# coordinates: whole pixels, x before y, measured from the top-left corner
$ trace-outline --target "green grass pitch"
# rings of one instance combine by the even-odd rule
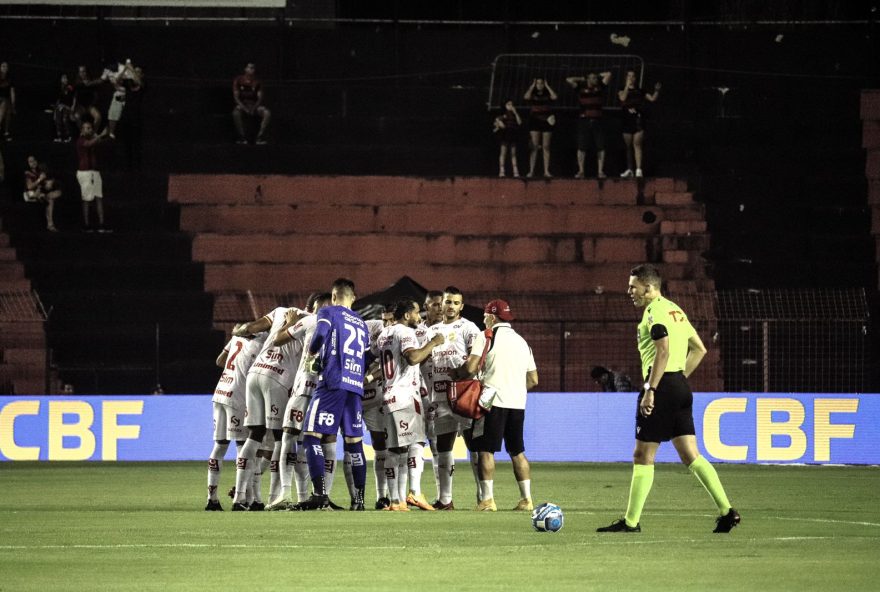
[[[631,469],[623,464],[533,464],[534,501],[556,501],[565,511],[565,527],[557,534],[533,532],[528,515],[509,511],[519,498],[509,464],[498,465],[496,499],[503,510],[493,514],[472,512],[474,484],[466,464],[460,464],[456,482],[456,512],[389,512],[230,513],[228,499],[222,500],[227,512],[203,512],[206,463],[0,463],[0,591],[53,590],[348,590],[471,590],[475,591],[554,590],[876,590],[880,548],[880,469],[874,467],[718,466],[719,474],[744,522],[729,535],[714,535],[714,505],[696,480],[681,465],[659,465],[639,534],[596,534],[595,529],[623,514]],[[225,462],[220,489],[227,490],[234,478],[234,462]],[[333,499],[348,503],[341,474],[334,486]],[[434,486],[428,467],[422,481],[430,499]]]

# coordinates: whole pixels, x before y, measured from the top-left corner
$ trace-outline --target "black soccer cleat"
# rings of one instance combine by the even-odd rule
[[[609,524],[609,526],[597,528],[595,532],[623,532],[632,533],[641,532],[640,523],[633,527],[628,526],[623,518]]]
[[[731,507],[727,514],[716,519],[716,526],[712,533],[728,533],[741,522],[741,517],[737,511]]]
[[[353,511],[365,511],[365,507],[363,503],[359,502],[353,502],[348,510]]]
[[[251,503],[249,507],[249,511],[264,511],[265,509],[265,504],[262,502],[259,502],[255,501]]]
[[[385,497],[380,497],[375,504],[375,510],[383,510],[388,507],[389,507],[391,503],[389,498]]]
[[[205,511],[223,511],[223,509],[219,501],[220,500],[208,500],[207,504],[205,507]]]
[[[296,506],[298,511],[310,511],[317,510],[332,511],[329,502],[329,497],[326,495],[318,495],[312,494],[307,501],[301,502]]]
[[[237,503],[237,502],[232,505],[231,511],[235,512],[238,511],[248,511],[248,506],[242,503]]]

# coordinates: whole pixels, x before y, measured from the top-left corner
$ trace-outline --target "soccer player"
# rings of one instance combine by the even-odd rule
[[[597,530],[601,532],[641,532],[640,515],[653,483],[655,455],[661,442],[671,440],[680,458],[711,496],[719,512],[714,533],[727,533],[740,523],[740,515],[732,508],[714,468],[697,450],[692,408],[693,396],[687,381],[704,357],[706,349],[699,336],[679,306],[662,296],[660,272],[653,265],[645,264],[633,268],[630,273],[628,294],[636,307],[645,309],[638,327],[638,346],[645,382],[638,400],[633,472],[627,509],[625,517]]]
[[[454,414],[448,403],[447,394],[449,381],[453,379],[453,372],[468,360],[471,351],[482,351],[484,336],[475,324],[460,316],[464,305],[462,292],[454,286],[449,286],[444,290],[442,307],[443,320],[429,328],[429,335],[443,334],[445,339],[445,347],[432,349],[431,403],[429,409],[428,418],[433,424],[433,432],[437,439],[437,458],[440,488],[438,499],[434,507],[439,510],[454,510],[452,499],[454,465],[453,446],[460,427],[468,431],[472,420]],[[475,479],[478,483],[476,456],[474,453],[472,463]]]
[[[427,339],[428,328],[442,321],[443,317],[442,303],[443,299],[443,292],[435,290],[429,290],[425,296],[424,305],[425,317],[424,322],[417,327],[416,332],[422,346]],[[432,505],[436,504],[439,499],[440,486],[437,441],[433,431],[433,422],[426,420],[426,429],[428,440],[432,455],[431,460],[432,470],[437,494]],[[431,399],[431,389],[433,370],[432,358],[428,357],[421,365],[421,371],[425,390],[423,398],[424,408],[429,410]]]
[[[318,510],[329,509],[329,499],[325,481],[325,459],[320,440],[322,434],[336,434],[341,428],[344,435],[344,449],[351,457],[353,482],[356,490],[355,505],[363,506],[366,471],[362,440],[362,410],[361,401],[365,372],[365,352],[368,346],[369,333],[365,322],[351,308],[356,299],[354,281],[340,277],[331,285],[332,305],[324,308],[317,314],[317,327],[308,348],[308,364],[313,371],[320,372],[319,381],[306,413],[303,444],[305,448],[314,492],[307,501],[298,505],[300,510]]]
[[[309,314],[293,318],[273,336],[275,346],[282,347],[290,344],[293,354],[292,362],[296,369],[293,387],[284,412],[282,441],[279,458],[279,470],[281,485],[279,496],[271,500],[266,510],[287,510],[292,509],[291,491],[294,471],[297,473],[297,494],[299,503],[308,498],[308,471],[304,459],[297,454],[297,438],[301,433],[305,412],[317,382],[318,377],[307,370],[303,353],[313,334],[317,323],[316,313],[322,308],[330,304],[331,296],[329,292],[320,294],[314,293],[309,297],[306,308]],[[335,440],[329,444],[323,442],[321,446],[331,446],[335,453]],[[332,474],[334,468],[329,466],[328,471]]]
[[[245,385],[247,373],[263,345],[268,334],[261,333],[251,338],[232,337],[216,360],[217,366],[224,369],[212,397],[215,444],[208,461],[208,498],[205,511],[222,511],[217,492],[223,460],[231,440],[236,440],[238,449],[244,444],[244,432],[242,426],[246,406]]]
[[[246,491],[244,486],[256,468],[257,452],[264,439],[267,428],[273,431],[274,445],[270,463],[274,460],[270,499],[277,497],[276,490],[280,489],[280,480],[278,476],[277,462],[280,457],[282,441],[282,413],[286,406],[295,375],[295,369],[291,363],[295,355],[293,347],[290,343],[277,348],[274,344],[274,334],[304,313],[300,309],[279,307],[263,317],[249,323],[239,323],[233,330],[233,335],[244,336],[268,330],[269,335],[258,356],[248,372],[246,384],[246,407],[245,426],[249,428],[249,435],[237,458],[236,491],[232,511],[245,511],[244,503]]]
[[[380,360],[384,376],[383,409],[386,420],[387,446],[385,468],[391,502],[387,509],[391,511],[408,511],[408,504],[429,511],[435,511],[421,492],[418,481],[411,483],[413,490],[406,496],[406,474],[399,469],[402,464],[416,469],[415,457],[409,455],[411,444],[420,444],[414,454],[421,454],[426,436],[420,391],[421,379],[419,364],[429,357],[434,348],[444,343],[446,337],[441,333],[437,333],[420,348],[415,330],[421,320],[418,303],[411,299],[404,299],[397,303],[394,310],[394,324],[383,329],[373,348],[373,352]],[[410,456],[414,460],[401,463],[401,455]],[[419,481],[421,474],[414,470],[413,478]]]
[[[385,462],[387,455],[385,418],[382,404],[383,400],[383,377],[379,360],[374,360],[365,376],[364,393],[362,402],[364,423],[369,431],[374,451],[374,461],[373,466],[376,483],[377,500],[374,506],[376,510],[382,510],[388,507],[391,502],[389,495],[385,470]],[[387,306],[386,310],[390,308],[390,318],[386,320],[383,313],[383,320],[366,320],[370,336],[370,348],[372,349],[385,326],[393,325],[393,306]]]

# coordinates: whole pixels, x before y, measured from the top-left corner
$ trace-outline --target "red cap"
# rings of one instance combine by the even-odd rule
[[[484,309],[484,313],[489,314],[493,314],[503,321],[512,321],[514,318],[509,305],[506,301],[500,299],[496,299],[489,302]]]

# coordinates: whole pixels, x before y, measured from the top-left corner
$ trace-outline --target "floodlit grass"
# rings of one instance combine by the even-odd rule
[[[597,534],[594,530],[623,514],[630,477],[630,465],[540,464],[533,465],[534,501],[556,501],[565,511],[565,528],[557,534],[533,532],[528,515],[504,510],[494,514],[472,512],[474,484],[465,464],[457,471],[456,512],[383,512],[241,513],[221,512],[203,512],[206,466],[200,463],[37,464],[7,463],[0,465],[0,591],[49,590],[369,590],[702,590],[877,590],[875,571],[880,545],[880,468],[864,467],[718,466],[720,476],[744,522],[729,535],[712,535],[715,515],[711,500],[696,480],[680,465],[658,465],[653,492],[642,517],[642,534]],[[501,509],[512,507],[519,497],[509,464],[499,464],[495,495]],[[226,491],[234,479],[234,463],[226,462],[220,490]],[[332,497],[347,506],[344,480],[339,475]],[[429,466],[422,481],[430,499],[434,488]]]

